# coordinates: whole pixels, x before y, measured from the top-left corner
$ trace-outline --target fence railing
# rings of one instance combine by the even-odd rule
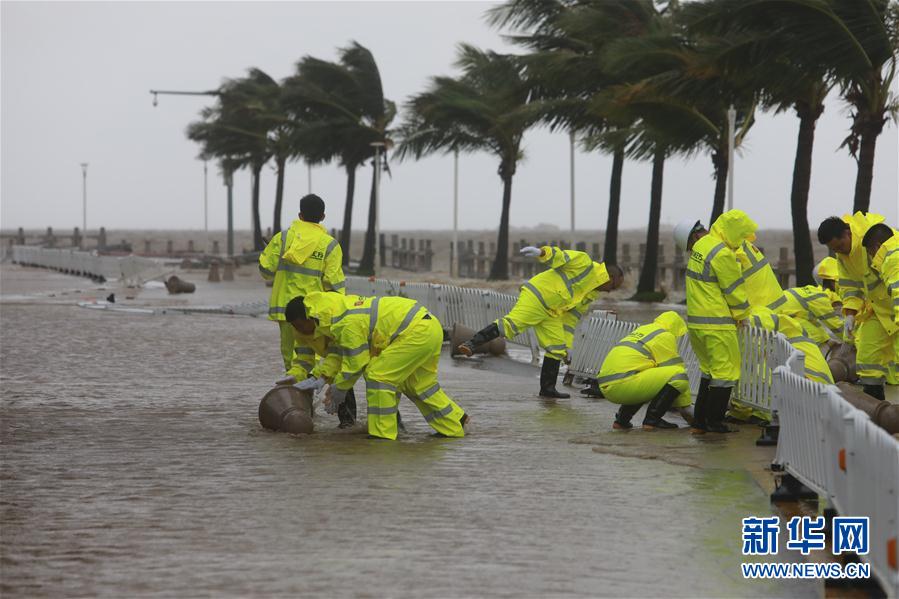
[[[835,386],[827,386],[808,380],[784,366],[774,369],[774,389],[780,421],[780,433],[774,462],[822,497],[840,514],[848,517],[869,516],[869,554],[861,558],[868,562],[888,596],[899,597],[899,565],[897,561],[897,539],[899,535],[899,442],[870,420],[869,416],[846,401]]]
[[[128,285],[137,285],[149,280],[162,276],[171,270],[155,260],[136,256],[101,256],[94,252],[88,252],[70,249],[56,249],[17,245],[12,247],[12,261],[18,264],[41,267],[66,273],[107,280],[118,280]]]

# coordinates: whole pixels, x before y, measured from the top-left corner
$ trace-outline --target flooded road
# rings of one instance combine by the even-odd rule
[[[280,375],[276,325],[247,317],[119,314],[36,300],[2,304],[0,462],[0,592],[5,597],[66,596],[486,596],[821,596],[821,583],[745,581],[740,577],[740,518],[772,513],[767,497],[745,466],[757,432],[750,430],[719,443],[694,439],[684,430],[670,433],[610,432],[615,405],[579,397],[550,403],[536,398],[537,369],[503,360],[441,362],[441,384],[474,419],[466,439],[435,439],[413,405],[405,398],[400,406],[409,431],[394,443],[366,439],[363,427],[338,432],[336,417],[317,413],[315,436],[295,437],[262,431],[256,418],[258,401]],[[29,285],[11,283],[23,272],[3,267],[3,287],[19,294]]]

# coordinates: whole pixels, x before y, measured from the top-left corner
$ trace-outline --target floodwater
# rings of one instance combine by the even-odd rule
[[[503,359],[441,361],[441,384],[474,419],[466,439],[435,439],[408,399],[400,404],[409,432],[393,443],[367,439],[363,428],[337,431],[335,417],[317,413],[315,435],[299,437],[262,431],[256,417],[258,401],[280,374],[276,327],[265,320],[244,317],[122,314],[76,307],[79,298],[107,294],[81,279],[3,266],[3,294],[18,296],[2,304],[2,408],[0,426],[0,592],[5,597],[70,596],[368,596],[372,597],[543,596],[748,596],[816,597],[824,591],[820,582],[744,581],[741,577],[741,517],[772,514],[767,496],[748,468],[755,430],[717,440],[694,439],[684,430],[668,433],[610,432],[613,405],[580,397],[552,402],[536,398],[537,369]]]

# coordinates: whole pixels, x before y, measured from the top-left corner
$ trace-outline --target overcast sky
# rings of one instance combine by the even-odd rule
[[[386,96],[399,104],[425,88],[431,76],[452,74],[457,42],[498,50],[512,50],[482,18],[492,3],[474,2],[169,3],[3,2],[2,6],[2,176],[0,180],[0,219],[3,227],[79,227],[82,219],[82,162],[88,162],[88,227],[203,229],[203,166],[196,158],[199,148],[185,138],[185,128],[213,98],[162,96],[154,108],[148,89],[214,90],[225,78],[242,76],[249,67],[259,67],[277,80],[291,74],[302,55],[334,60],[337,48],[354,39],[371,50],[380,66]],[[748,211],[764,228],[789,228],[789,196],[798,120],[789,114],[760,115],[737,159],[735,205]],[[535,129],[525,135],[524,155],[513,184],[511,225],[525,227],[545,223],[569,227],[569,156],[567,135]],[[417,162],[392,163],[392,177],[382,180],[382,227],[388,229],[443,229],[452,227],[452,157],[439,155]],[[849,127],[848,111],[838,98],[830,98],[816,133],[809,218],[814,228],[822,217],[851,210],[856,171],[854,160],[838,147]],[[714,187],[710,158],[702,155],[688,161],[673,159],[666,164],[662,220],[670,225],[687,216],[708,217]],[[460,228],[491,229],[497,227],[502,192],[495,159],[484,153],[460,158]],[[600,229],[605,224],[611,158],[579,151],[576,156],[577,228]],[[890,122],[878,141],[871,208],[897,224],[897,126]],[[644,226],[649,204],[650,165],[625,162],[621,226],[631,228]],[[341,226],[346,176],[337,166],[314,168],[311,187],[328,202],[327,226]],[[292,218],[308,184],[305,164],[289,164],[285,190],[284,222]],[[223,229],[226,224],[226,195],[216,168],[209,164],[209,229]],[[250,228],[250,176],[244,172],[235,178],[235,216],[237,228]],[[371,168],[358,171],[354,229],[365,227]],[[267,168],[262,183],[262,227],[271,226],[275,184],[274,172]]]

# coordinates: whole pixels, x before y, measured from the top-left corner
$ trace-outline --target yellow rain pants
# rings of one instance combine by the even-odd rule
[[[697,329],[692,327],[688,330],[692,348],[698,359],[702,378],[710,379],[710,387],[734,387],[740,379],[741,354],[736,330]]]
[[[442,389],[438,382],[438,364],[443,338],[442,327],[435,317],[429,315],[414,322],[403,335],[390,344],[378,355],[372,357],[366,369],[368,414],[367,419],[369,435],[396,440],[398,392],[405,394],[414,402],[429,425],[440,434],[450,437],[464,437],[464,431],[461,422],[464,412]]]

